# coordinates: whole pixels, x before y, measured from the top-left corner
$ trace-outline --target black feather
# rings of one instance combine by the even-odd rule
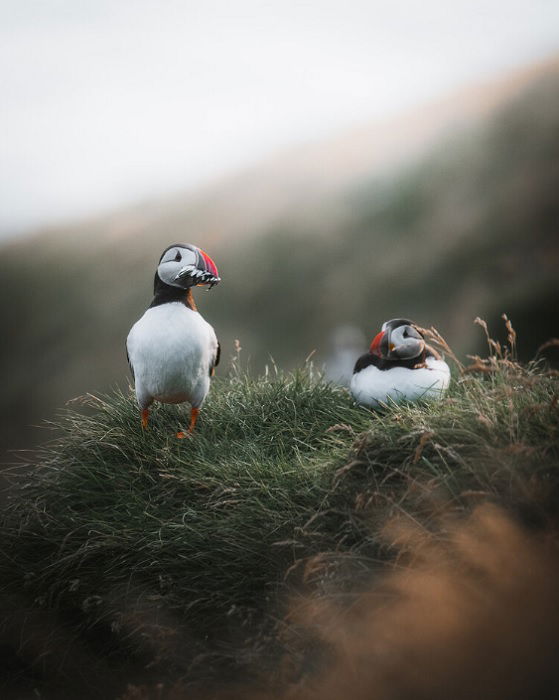
[[[221,354],[221,346],[218,340],[216,355],[214,363],[214,367],[218,366],[220,360]]]
[[[410,369],[414,369],[419,364],[423,363],[427,357],[435,357],[431,352],[424,350],[418,357],[404,360],[389,360],[382,358],[370,353],[367,353],[358,358],[353,371],[354,374],[362,370],[371,365],[373,365],[380,370],[386,370],[398,367],[404,367]]]

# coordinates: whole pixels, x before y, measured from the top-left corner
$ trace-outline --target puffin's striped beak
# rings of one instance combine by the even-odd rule
[[[205,284],[209,284],[209,289],[210,289],[221,281],[216,264],[210,256],[206,252],[201,249],[198,249],[200,259],[200,265],[203,265],[203,272],[202,276],[206,279],[200,282],[201,285]]]
[[[379,356],[377,357],[382,357],[381,347],[381,343],[385,334],[385,331],[380,331],[375,337],[372,342],[370,346],[370,353]]]
[[[221,281],[218,272],[217,267],[211,257],[201,249],[195,247],[196,256],[196,260],[195,264],[190,264],[183,267],[175,277],[175,281],[179,281],[183,283],[190,280],[192,286],[200,286],[209,285],[209,290]]]

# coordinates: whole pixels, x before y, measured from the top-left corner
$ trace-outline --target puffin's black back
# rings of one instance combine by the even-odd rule
[[[402,360],[387,360],[371,353],[367,353],[359,357],[355,365],[353,372],[354,374],[362,370],[371,365],[373,365],[380,370],[388,370],[397,367],[404,367],[410,369],[414,369],[416,365],[421,364],[425,361],[427,357],[436,357],[429,350],[425,349],[420,355],[414,358]]]

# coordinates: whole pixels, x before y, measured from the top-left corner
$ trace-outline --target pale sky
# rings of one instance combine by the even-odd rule
[[[559,2],[555,0],[423,0],[400,2],[349,0],[181,0],[0,0],[0,235],[82,216],[183,188],[192,188],[248,165],[285,146],[325,137],[329,134],[376,118],[385,118],[461,86],[543,58],[559,50]]]

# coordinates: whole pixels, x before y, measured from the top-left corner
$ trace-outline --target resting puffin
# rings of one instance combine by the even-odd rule
[[[187,401],[192,405],[188,433],[192,433],[197,420],[200,408],[209,390],[210,380],[219,361],[220,347],[213,328],[197,311],[191,290],[192,286],[209,285],[209,289],[220,282],[216,265],[206,253],[196,246],[187,244],[174,244],[165,249],[160,258],[154,280],[154,298],[145,313],[132,327],[127,338],[126,346],[128,359],[134,379],[137,399],[141,414],[142,427],[147,428],[150,404],[155,400],[165,403],[181,403]],[[187,435],[182,431],[177,433],[177,438],[183,438]]]
[[[435,351],[426,344],[423,336],[411,321],[404,319],[394,319],[384,323],[380,332],[375,337],[367,354],[361,356],[356,362],[350,386],[351,393],[358,403],[376,408],[390,399],[396,402],[441,398],[449,385],[450,377],[450,370],[448,366]]]

